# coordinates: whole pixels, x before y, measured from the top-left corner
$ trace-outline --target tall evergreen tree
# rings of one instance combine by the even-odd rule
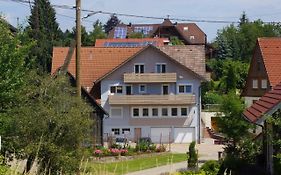
[[[104,26],[105,33],[108,34],[110,30],[111,30],[116,26],[119,24],[120,24],[121,21],[119,20],[117,16],[113,15],[112,14],[109,20],[108,20]]]
[[[94,23],[93,27],[93,31],[91,32],[90,32],[89,36],[90,34],[90,39],[93,44],[95,44],[97,38],[98,39],[102,39],[106,38],[106,34],[103,29],[102,23],[98,20]]]
[[[55,11],[52,7],[49,1],[50,0],[35,0],[33,6],[31,10],[31,15],[28,20],[29,24],[28,32],[31,38],[38,42],[37,43],[36,47],[32,50],[33,55],[36,59],[36,68],[39,68],[41,71],[46,72],[50,72],[51,68],[52,47],[58,43],[62,34],[62,33],[57,22],[56,23]]]

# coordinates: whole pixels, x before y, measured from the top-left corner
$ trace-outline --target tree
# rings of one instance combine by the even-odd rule
[[[121,21],[119,20],[117,16],[113,15],[111,15],[109,20],[108,20],[104,26],[105,33],[108,34],[113,28],[119,24],[120,24]]]
[[[195,147],[196,143],[194,142],[195,141],[191,142],[189,146],[189,150],[188,155],[189,153],[188,160],[188,167],[191,168],[195,168],[197,165],[198,160],[198,156],[196,152]]]
[[[93,26],[93,31],[91,31],[89,35],[91,43],[93,44],[91,45],[94,45],[96,41],[96,39],[102,39],[106,38],[106,34],[103,29],[102,23],[98,20],[97,19]]]
[[[5,111],[16,103],[19,97],[18,92],[21,88],[24,82],[23,78],[26,71],[26,67],[25,60],[27,59],[29,51],[32,47],[32,43],[27,43],[23,44],[20,40],[21,36],[21,33],[12,34],[9,28],[6,24],[0,22],[0,46],[1,44],[0,51],[0,114]]]
[[[54,45],[60,44],[62,35],[62,33],[57,22],[56,23],[55,11],[50,4],[49,0],[35,0],[31,10],[31,14],[28,20],[29,26],[27,29],[30,37],[36,41],[36,47],[33,48],[31,57],[36,57],[36,65],[33,66],[43,72],[50,72],[51,68],[52,49]]]
[[[128,37],[129,38],[144,38],[144,34],[140,32],[133,32],[129,34]]]
[[[172,36],[171,38],[170,36],[170,41],[172,45],[184,45],[183,41],[182,41],[176,36]]]
[[[26,88],[21,92],[22,100],[16,107],[8,111],[5,116],[8,128],[5,133],[2,133],[4,146],[1,151],[12,156],[16,155],[23,159],[27,159],[27,166],[26,171],[28,172],[31,167],[33,162],[37,160],[39,167],[39,172],[47,174],[56,174],[60,173],[67,174],[72,174],[78,171],[80,161],[82,160],[82,142],[89,139],[91,122],[90,117],[90,107],[82,99],[75,97],[76,90],[71,86],[67,77],[63,76],[59,76],[55,79],[50,78],[49,75],[41,76],[32,73],[27,77],[26,84]]]

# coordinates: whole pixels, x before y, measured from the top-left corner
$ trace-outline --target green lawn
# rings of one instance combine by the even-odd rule
[[[151,168],[155,167],[179,162],[186,161],[186,154],[180,154],[164,153],[166,154],[157,155],[153,155],[146,157],[137,158],[133,160],[122,161],[118,162],[110,163],[92,163],[88,166],[90,166],[90,170],[93,174],[97,174],[101,175],[105,174],[110,175],[118,175],[125,174],[129,172],[132,172]]]

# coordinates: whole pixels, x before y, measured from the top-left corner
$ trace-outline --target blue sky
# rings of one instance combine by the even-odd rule
[[[250,19],[250,20],[261,19],[264,21],[281,21],[281,4],[280,0],[82,0],[82,8],[99,11],[99,10],[119,13],[123,13],[150,16],[165,17],[169,14],[171,18],[177,18],[201,20],[218,20],[237,21],[244,10]],[[17,18],[19,18],[20,23],[26,24],[27,18],[30,14],[30,10],[29,6],[10,1],[11,0],[0,0],[0,13],[5,16],[8,21],[14,25],[17,23]],[[57,19],[62,29],[64,30],[68,28],[71,29],[75,24],[75,19],[63,16],[64,15],[75,17],[75,10],[56,9],[57,15]],[[196,23],[207,35],[209,42],[215,38],[218,29],[221,29],[228,24],[208,23]],[[91,17],[81,23],[88,28],[86,29],[91,31],[93,21],[100,19],[103,23],[110,17],[107,15],[102,15],[98,14]],[[161,23],[161,20],[121,17],[118,18],[125,23],[131,22],[134,23]],[[61,4],[70,5],[75,5],[75,0],[50,0],[52,4],[63,5]]]

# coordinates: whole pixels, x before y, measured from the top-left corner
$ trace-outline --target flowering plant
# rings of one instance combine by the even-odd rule
[[[122,156],[125,156],[128,152],[128,150],[126,149],[121,149],[120,152]]]
[[[112,149],[109,149],[110,153],[114,156],[117,156],[121,153],[119,149],[114,148],[110,148]]]
[[[98,149],[94,151],[94,155],[98,157],[100,157],[101,156],[103,152],[100,150]]]

